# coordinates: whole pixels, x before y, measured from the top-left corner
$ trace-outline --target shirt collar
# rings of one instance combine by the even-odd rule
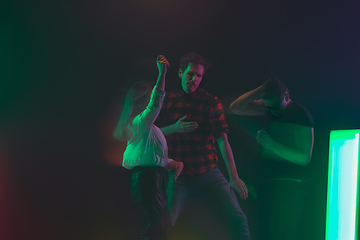
[[[180,93],[182,96],[186,96],[189,97],[194,98],[198,95],[201,90],[199,90],[200,88],[198,87],[195,91],[189,94],[187,93],[181,88]]]

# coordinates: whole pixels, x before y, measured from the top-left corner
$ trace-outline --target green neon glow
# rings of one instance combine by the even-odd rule
[[[329,158],[328,175],[327,206],[326,235],[326,240],[357,240],[358,214],[359,182],[358,172],[359,158],[359,136],[360,130],[337,130],[335,131],[331,131],[330,136]]]

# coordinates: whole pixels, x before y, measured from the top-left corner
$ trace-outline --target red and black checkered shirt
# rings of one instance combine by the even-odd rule
[[[216,166],[218,162],[217,152],[215,143],[222,133],[228,133],[228,127],[222,105],[219,99],[200,88],[198,88],[194,93],[190,94],[185,93],[182,89],[174,92],[167,93],[160,113],[155,124],[160,127],[168,126],[177,122],[182,117],[186,115],[185,121],[197,121],[198,127],[195,131],[187,133],[174,133],[166,136],[168,147],[168,156],[176,161],[180,161],[184,163],[184,168],[181,174],[193,176],[206,173]]]

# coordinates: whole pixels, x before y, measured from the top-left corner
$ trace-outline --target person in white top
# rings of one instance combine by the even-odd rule
[[[138,82],[134,84],[127,94],[121,116],[117,126],[113,133],[114,138],[127,142],[127,146],[123,156],[123,167],[130,169],[134,169],[131,179],[130,195],[135,207],[140,215],[141,239],[164,240],[169,238],[169,231],[171,227],[171,222],[167,202],[166,188],[168,179],[167,171],[175,170],[174,181],[178,177],[183,168],[183,163],[174,161],[168,158],[168,152],[166,140],[162,132],[154,123],[161,109],[165,94],[165,77],[167,69],[170,65],[165,56],[159,55],[157,59],[157,66],[159,70],[159,75],[155,87],[152,87],[150,83],[146,82]],[[173,127],[175,131],[184,131],[183,122],[179,120]]]

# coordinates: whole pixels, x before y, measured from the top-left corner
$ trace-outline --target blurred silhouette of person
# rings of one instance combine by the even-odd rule
[[[157,66],[159,70],[159,74],[155,87],[147,82],[136,82],[127,93],[122,113],[117,126],[113,133],[114,138],[128,142],[123,157],[123,167],[130,169],[134,169],[131,178],[131,199],[140,215],[141,239],[145,240],[164,240],[169,239],[169,231],[171,228],[171,222],[167,203],[166,188],[168,180],[168,175],[167,171],[176,170],[173,177],[174,182],[183,169],[183,163],[174,161],[168,158],[168,152],[166,140],[163,134],[159,128],[153,124],[159,113],[165,96],[165,77],[167,69],[170,65],[165,56],[161,55],[157,57]]]
[[[306,167],[310,161],[312,153],[314,137],[314,126],[311,114],[303,107],[296,102],[290,99],[289,90],[283,82],[275,78],[270,78],[261,86],[242,95],[233,102],[230,107],[233,113],[241,115],[259,116],[264,118],[265,126],[257,131],[256,136],[257,141],[261,146],[261,162],[262,168],[259,173],[261,177],[261,185],[259,195],[259,204],[262,240],[283,240],[296,239],[299,234],[299,228],[310,181]]]

